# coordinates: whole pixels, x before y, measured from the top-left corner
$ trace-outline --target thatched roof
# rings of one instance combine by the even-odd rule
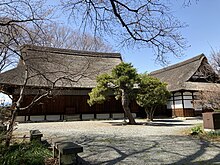
[[[209,64],[204,54],[202,54],[195,57],[168,67],[155,71],[150,73],[150,75],[159,79],[163,82],[165,82],[168,84],[168,88],[170,91],[187,90],[193,90],[193,91],[209,89],[208,90],[214,89],[216,87],[220,87],[220,84],[216,83],[218,78],[217,74],[214,71]]]
[[[25,65],[21,59],[17,67],[13,69],[0,74],[0,84],[2,85],[19,86],[24,84],[25,67],[27,65],[28,73],[28,77],[27,86],[38,87],[46,87],[50,86],[54,83],[56,87],[61,87],[66,88],[70,87],[79,88],[93,88],[96,84],[96,79],[97,75],[104,73],[109,73],[112,69],[114,67],[122,61],[120,53],[103,53],[71,50],[54,48],[37,46],[29,45],[24,45],[21,50],[22,57],[24,58]]]

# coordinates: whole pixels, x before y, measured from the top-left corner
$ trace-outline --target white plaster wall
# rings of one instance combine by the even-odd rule
[[[113,113],[112,116],[114,119],[123,119],[124,118],[124,114],[122,113]]]
[[[184,100],[184,108],[193,108],[193,104],[190,102],[193,100]]]
[[[181,97],[181,92],[176,92],[178,93],[174,93],[174,96],[176,96],[180,95]]]
[[[183,95],[192,95],[192,93],[190,92],[184,92]]]
[[[168,101],[167,104],[167,109],[173,109],[173,101]]]
[[[97,114],[96,117],[98,119],[109,119],[110,118],[110,114]]]
[[[182,101],[183,100],[177,100],[179,101],[175,101],[175,106],[176,110],[178,108],[183,108]]]
[[[33,121],[44,121],[44,117],[46,117],[44,115],[41,115],[37,116],[30,116],[30,120]]]
[[[76,115],[64,115],[64,120],[80,120],[80,115],[78,114],[74,114]]]
[[[94,114],[82,114],[82,120],[89,120],[94,119]]]
[[[60,120],[60,115],[47,115],[46,118],[46,120],[51,121],[56,121]]]
[[[18,122],[24,122],[25,120],[25,116],[17,116],[15,121]]]
[[[179,100],[182,99],[182,96],[176,96],[175,95],[174,100],[178,100],[177,99]]]
[[[191,99],[192,101],[192,96],[183,96],[184,99]]]

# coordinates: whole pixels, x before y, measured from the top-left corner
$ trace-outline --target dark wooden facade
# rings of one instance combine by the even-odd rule
[[[43,99],[28,110],[24,111],[21,111],[17,114],[20,116],[24,116],[45,115],[64,115],[85,114],[104,114],[109,113],[107,114],[116,113],[124,113],[120,100],[116,100],[113,95],[110,99],[105,101],[103,104],[96,104],[92,106],[88,105],[87,101],[90,97],[87,95],[71,95],[73,96],[67,95],[58,95],[60,96],[55,96],[51,98],[47,98]],[[29,104],[33,99],[36,95],[26,95],[23,100],[22,107]],[[133,113],[138,113],[140,108],[136,103],[134,100],[130,105],[131,111]]]

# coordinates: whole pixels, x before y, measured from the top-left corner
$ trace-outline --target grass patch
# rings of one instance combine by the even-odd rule
[[[214,131],[209,132],[205,132],[203,128],[202,124],[198,125],[196,125],[196,126],[190,129],[189,134],[193,136],[195,136],[208,141],[215,141],[220,142],[220,134],[219,130],[218,132],[212,132]]]
[[[8,148],[5,148],[2,143],[0,147],[0,164],[5,165],[27,165],[25,164],[32,165],[44,165],[45,163],[45,159],[52,157],[52,151],[51,151],[47,148],[41,144],[37,142],[24,142],[22,143],[15,143]]]

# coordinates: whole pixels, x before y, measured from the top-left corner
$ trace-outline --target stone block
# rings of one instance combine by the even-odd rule
[[[46,118],[46,120],[51,121],[59,121],[60,119],[60,115],[47,115]]]
[[[112,116],[113,119],[123,119],[124,117],[124,113],[113,113]]]
[[[35,141],[33,140],[40,142],[41,142],[41,139],[43,135],[39,130],[30,130],[30,141]]]
[[[96,117],[98,119],[109,119],[110,118],[110,114],[97,114]]]
[[[90,120],[94,119],[94,114],[82,114],[82,120]]]
[[[73,115],[64,115],[64,120],[71,121],[75,121],[82,120],[80,118],[80,114],[77,114]]]
[[[17,116],[15,121],[18,122],[24,122],[25,120],[25,116]]]
[[[54,157],[58,157],[59,161],[59,165],[76,165],[77,163],[77,153],[83,152],[83,147],[79,145],[72,142],[62,142],[58,141],[60,142],[54,142],[53,147],[53,151]]]
[[[44,115],[40,115],[38,116],[30,116],[30,120],[33,121],[44,121],[45,117]]]

